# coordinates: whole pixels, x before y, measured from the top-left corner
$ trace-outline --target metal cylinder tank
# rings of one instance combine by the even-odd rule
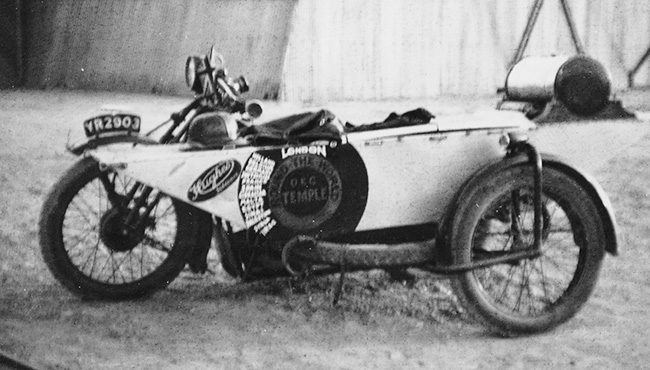
[[[576,56],[555,56],[533,57],[524,58],[512,67],[506,79],[506,98],[510,100],[540,102],[550,101],[554,98],[561,102],[573,113],[584,116],[597,113],[607,105],[611,92],[611,80],[609,72],[597,61],[592,58],[582,55]]]

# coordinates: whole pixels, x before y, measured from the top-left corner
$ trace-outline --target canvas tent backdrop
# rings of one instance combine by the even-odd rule
[[[301,101],[366,100],[432,97],[442,94],[490,94],[502,85],[535,0],[372,0],[241,0],[237,1],[175,0],[160,2],[153,0],[89,0],[81,2],[70,0],[14,0],[4,3],[0,13],[4,32],[0,45],[0,63],[4,72],[0,82],[15,87],[17,76],[23,71],[22,81],[27,88],[64,88],[188,94],[183,77],[184,60],[187,54],[207,51],[213,43],[224,55],[233,75],[246,74],[252,88],[251,97]],[[610,1],[568,0],[573,12],[576,28],[587,54],[600,61],[611,71],[615,89],[626,88],[628,72],[633,69],[650,43],[650,3],[645,0],[614,0]],[[535,55],[576,53],[558,0],[546,0],[525,53]],[[644,63],[635,74],[635,86],[650,85],[650,63]],[[12,4],[21,7],[19,20]],[[18,37],[23,51],[16,47]]]

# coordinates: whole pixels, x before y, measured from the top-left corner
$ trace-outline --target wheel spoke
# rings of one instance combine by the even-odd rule
[[[82,249],[78,255],[82,258],[83,261],[81,267],[80,265],[80,270],[82,271],[86,271],[88,263],[90,262],[91,264],[90,270],[88,274],[92,278],[95,266],[95,265],[97,261],[97,255],[99,248],[99,241],[98,241],[89,253],[87,257],[81,257],[83,252],[85,251],[83,250]]]
[[[548,283],[546,279],[546,276],[544,272],[544,259],[539,259],[533,266],[534,271],[536,271],[543,295],[545,304],[548,304],[552,302],[552,298],[550,297],[550,293],[548,289]]]
[[[99,219],[102,208],[96,209],[88,203],[82,197],[78,197],[73,200],[70,205],[77,210],[77,215],[82,218],[88,223],[92,223],[87,213],[94,215]]]
[[[504,301],[508,296],[509,287],[511,282],[512,282],[512,278],[516,272],[516,269],[512,266],[507,266],[508,270],[506,274],[506,278],[500,281],[505,281],[505,284],[502,289],[501,292],[496,299],[498,303],[504,303]],[[494,285],[497,285],[501,282],[499,281]]]
[[[170,202],[170,205],[165,208],[161,213],[158,213],[160,202],[158,202],[153,211],[153,214],[156,214],[158,219],[159,218],[162,219],[170,214],[170,212],[173,212],[173,206]]]

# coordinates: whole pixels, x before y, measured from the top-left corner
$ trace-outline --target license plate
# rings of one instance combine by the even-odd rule
[[[140,130],[141,120],[139,116],[127,114],[113,114],[109,115],[101,115],[85,120],[83,124],[85,135],[90,138],[105,136],[112,136],[118,134],[137,134]]]

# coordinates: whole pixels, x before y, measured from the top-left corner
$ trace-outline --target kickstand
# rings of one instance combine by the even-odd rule
[[[289,289],[291,294],[295,293],[294,292],[307,294],[311,302],[311,293],[310,282],[311,276],[310,271],[311,270],[307,269],[304,274],[297,276],[291,276],[288,282]]]
[[[335,287],[333,301],[332,299],[332,304],[335,308],[337,305],[342,293],[344,280],[346,271],[346,266],[344,262],[340,265],[341,269],[339,279]]]
[[[256,262],[258,255],[258,248],[254,248],[252,252],[248,262],[247,267],[243,272],[242,281],[249,281],[250,275],[253,265],[254,262]]]
[[[251,244],[251,239],[249,234],[247,234],[247,242],[252,245],[252,250],[247,264],[243,264],[245,269],[243,272],[242,281],[248,281],[251,277],[251,271],[255,262],[257,261],[259,255],[260,245],[260,235],[256,235],[255,239]]]

